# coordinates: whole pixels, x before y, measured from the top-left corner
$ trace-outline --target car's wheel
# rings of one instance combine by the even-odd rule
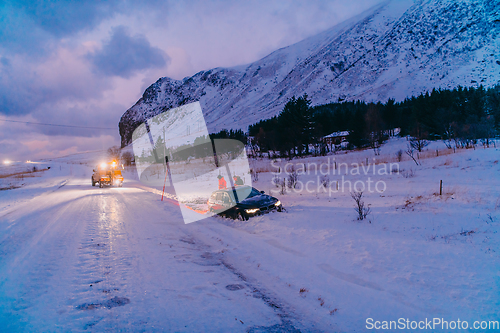
[[[281,206],[279,207],[278,207],[277,211],[280,212],[284,211],[283,210],[283,207]]]
[[[238,211],[237,213],[236,211],[235,220],[241,221],[245,221],[249,219],[248,218],[245,214],[240,211]]]
[[[122,187],[124,185],[121,183],[120,182],[119,187]]]

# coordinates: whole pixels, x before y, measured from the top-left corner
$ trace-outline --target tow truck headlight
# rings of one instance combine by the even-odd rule
[[[275,206],[281,206],[281,201],[278,200],[275,204]]]
[[[248,214],[253,214],[259,211],[259,209],[257,208],[255,209],[247,209],[244,211]]]

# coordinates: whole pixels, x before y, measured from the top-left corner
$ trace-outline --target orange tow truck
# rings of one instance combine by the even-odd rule
[[[117,167],[117,161],[113,161],[109,163],[102,163],[95,168],[91,177],[92,186],[96,186],[97,183],[101,189],[105,185],[109,186],[116,185],[114,186],[122,187],[124,179],[121,172]]]

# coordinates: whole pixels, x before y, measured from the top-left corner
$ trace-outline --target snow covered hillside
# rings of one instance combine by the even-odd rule
[[[179,207],[170,200],[161,202],[157,191],[135,181],[131,170],[126,173],[124,187],[103,188],[91,187],[90,176],[99,154],[81,154],[43,162],[50,168],[23,185],[11,176],[2,179],[2,188],[14,183],[21,188],[0,190],[0,326],[5,332],[133,331],[218,332],[367,332],[366,319],[396,321],[400,318],[411,321],[439,318],[449,321],[467,321],[469,328],[476,322],[499,321],[500,177],[500,150],[494,146],[449,150],[440,142],[434,142],[416,157],[419,165],[404,154],[401,162],[380,173],[390,163],[397,163],[397,151],[406,147],[407,140],[394,138],[381,147],[381,154],[375,157],[372,150],[286,161],[252,160],[252,166],[260,174],[253,186],[279,197],[286,210],[252,218],[248,221],[236,221],[216,216],[185,225]],[[337,191],[334,184],[327,192],[321,183],[325,175],[331,184],[366,183],[369,177],[374,183],[385,182],[385,192],[365,191],[363,200],[372,209],[366,220],[358,221],[349,189]],[[274,172],[281,171],[277,178],[286,177],[291,168],[295,170],[301,170],[297,180],[310,190],[289,189],[284,195],[273,184]],[[313,164],[336,163],[336,168],[316,170]],[[364,165],[360,173],[352,172],[351,165]],[[439,327],[422,332],[449,332]],[[1,174],[15,174],[4,168]],[[439,195],[441,179],[444,187]]]
[[[224,128],[246,129],[248,125],[279,113],[289,98],[307,93],[315,105],[344,100],[386,101],[389,97],[398,100],[437,88],[478,85],[491,86],[500,82],[499,34],[500,30],[500,3],[496,1],[470,0],[462,1],[446,0],[442,1],[432,0],[427,1],[397,0],[385,2],[333,28],[295,44],[278,50],[252,64],[230,68],[217,68],[201,72],[181,80],[174,80],[167,77],[161,78],[145,90],[142,98],[123,115],[119,123],[122,146],[130,143],[133,130],[143,121],[168,109],[191,102],[200,101],[210,133]]]

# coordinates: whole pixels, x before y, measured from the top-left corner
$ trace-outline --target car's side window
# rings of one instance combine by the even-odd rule
[[[216,197],[216,201],[222,201],[222,194],[224,193],[217,193]]]
[[[231,201],[228,194],[226,193],[224,193],[223,202],[226,203],[230,203]]]

